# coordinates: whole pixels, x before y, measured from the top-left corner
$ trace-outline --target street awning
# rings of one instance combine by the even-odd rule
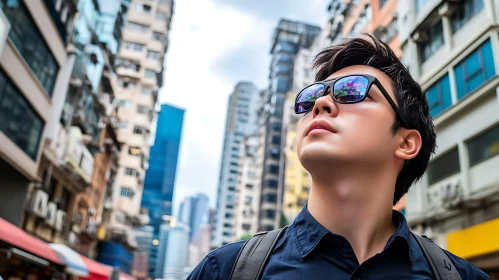
[[[63,244],[50,243],[49,245],[54,251],[58,253],[61,257],[65,261],[67,265],[65,269],[66,272],[73,275],[83,277],[88,277],[88,270],[85,264],[79,254],[67,246]]]
[[[462,258],[467,259],[496,252],[499,252],[499,218],[498,218],[476,225],[448,234],[447,237],[447,249],[454,254]]]
[[[120,280],[134,280],[136,279],[132,276],[122,272],[120,274]]]
[[[87,278],[83,277],[79,278],[81,279],[100,280],[105,280],[109,279],[110,276],[112,271],[112,267],[105,265],[93,260],[81,255],[80,255],[88,270],[89,274]]]
[[[46,260],[53,263],[61,265],[65,265],[51,248],[50,246],[41,240],[23,231],[23,230],[7,221],[1,218],[0,219],[0,240],[5,242],[15,247],[35,256]]]

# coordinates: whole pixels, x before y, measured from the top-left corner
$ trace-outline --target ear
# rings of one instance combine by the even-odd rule
[[[417,130],[401,128],[399,132],[400,139],[399,144],[395,152],[396,157],[401,158],[399,159],[409,160],[417,156],[421,148],[422,144],[422,139],[420,134]]]

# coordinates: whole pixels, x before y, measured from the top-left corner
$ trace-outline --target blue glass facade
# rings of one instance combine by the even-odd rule
[[[154,229],[153,239],[159,239],[160,226],[163,224],[163,216],[172,214],[172,202],[180,143],[183,123],[184,110],[166,104],[162,104],[160,112],[158,116],[155,141],[150,151],[149,166],[145,178],[141,207],[147,209],[150,217],[150,224]],[[158,253],[157,248],[151,244],[149,272],[150,277],[161,279],[162,275],[158,276],[155,270],[157,261]]]
[[[115,242],[103,242],[100,247],[98,256],[96,261],[106,264],[110,266],[119,268],[120,272],[124,272],[131,275],[131,270],[132,266],[133,256],[122,244]]]

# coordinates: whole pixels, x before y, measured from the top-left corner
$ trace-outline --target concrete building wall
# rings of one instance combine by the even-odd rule
[[[498,217],[499,176],[495,171],[499,165],[499,134],[496,129],[499,124],[499,79],[497,75],[499,68],[499,44],[498,31],[495,26],[498,22],[498,4],[494,1],[464,1],[459,5],[470,5],[476,13],[467,17],[457,17],[456,13],[463,10],[463,6],[453,6],[443,1],[427,1],[422,7],[416,7],[413,2],[400,0],[400,17],[404,19],[400,25],[400,38],[404,54],[403,61],[407,64],[413,75],[427,93],[436,128],[438,149],[423,179],[411,189],[407,199],[407,215],[410,226],[420,232],[428,235],[441,245],[460,256],[468,259],[479,267],[492,274],[499,272],[499,262],[493,259],[499,249],[496,245],[497,241],[478,236],[482,226]],[[476,253],[474,239],[481,239],[482,247],[487,249],[487,253]],[[441,23],[441,33],[437,36],[429,32],[434,29],[435,24]],[[475,76],[465,77],[478,64]],[[465,229],[468,233],[468,242],[461,238]],[[433,49],[424,49],[430,43],[435,44]],[[437,92],[440,98],[434,98]]]

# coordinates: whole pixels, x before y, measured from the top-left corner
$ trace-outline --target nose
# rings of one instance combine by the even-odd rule
[[[314,105],[314,107],[312,111],[313,113],[313,118],[317,117],[320,114],[326,114],[330,116],[331,117],[336,117],[338,113],[338,109],[337,105],[338,105],[333,99],[330,93],[331,89],[329,87],[328,90],[328,94],[325,95],[317,99]]]

